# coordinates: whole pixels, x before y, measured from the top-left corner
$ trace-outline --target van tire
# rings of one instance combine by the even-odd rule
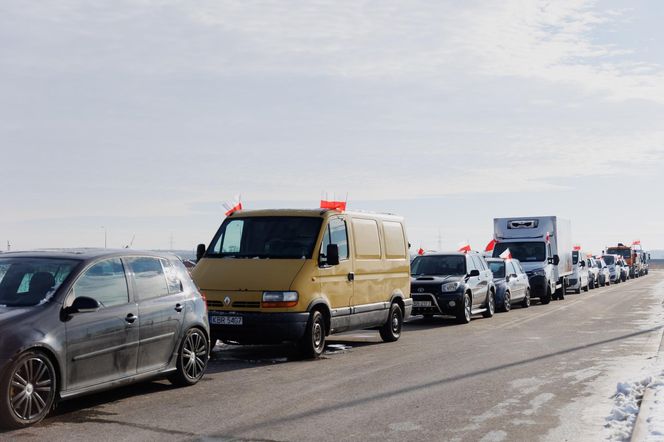
[[[403,324],[403,314],[401,308],[398,303],[392,303],[387,320],[379,330],[380,336],[384,342],[396,342],[400,337]]]
[[[461,324],[466,324],[470,322],[472,314],[472,302],[469,293],[464,293],[462,300],[458,308],[456,315],[457,322]]]
[[[313,310],[311,314],[305,330],[305,334],[301,339],[299,343],[300,350],[305,357],[313,359],[319,358],[324,353],[326,332],[325,327],[325,319],[322,313],[318,310]]]
[[[551,299],[552,296],[550,287],[547,287],[547,290],[545,295],[541,297],[540,298],[540,302],[545,305],[550,303]]]

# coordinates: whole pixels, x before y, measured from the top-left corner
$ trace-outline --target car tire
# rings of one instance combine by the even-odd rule
[[[595,285],[594,278],[593,278],[589,280],[589,289],[591,289],[591,290],[595,288]]]
[[[318,310],[313,310],[311,314],[305,330],[305,334],[301,339],[299,343],[300,350],[305,357],[315,359],[319,358],[324,353],[326,333],[325,321],[322,313]]]
[[[209,359],[210,349],[210,345],[204,332],[197,328],[191,328],[185,334],[180,345],[177,358],[177,370],[167,378],[173,384],[181,387],[195,385],[203,376]]]
[[[589,284],[589,281],[583,289],[584,292],[588,292],[590,287],[589,286],[590,282]]]
[[[530,293],[530,289],[526,289],[525,296],[521,303],[522,308],[529,308],[531,303]]]
[[[57,377],[55,369],[49,357],[39,351],[29,350],[19,356],[5,371],[0,388],[0,427],[4,429],[18,429],[30,426],[42,420],[53,408],[57,392]]]
[[[503,302],[499,310],[503,312],[509,312],[511,308],[511,295],[509,291],[506,291],[504,295]]]
[[[579,284],[579,288],[575,290],[576,295],[577,294],[581,294],[582,289],[581,284],[580,282]]]
[[[459,305],[456,316],[457,322],[462,324],[466,324],[470,322],[472,314],[472,301],[470,296],[468,293],[464,293],[462,301]]]
[[[552,298],[552,293],[550,287],[547,287],[547,289],[545,295],[542,297],[540,297],[540,302],[545,305],[550,303]]]
[[[384,342],[396,342],[400,337],[403,324],[403,313],[399,304],[395,302],[391,305],[388,319],[379,330],[380,336]]]
[[[486,304],[485,310],[482,314],[484,318],[490,318],[494,316],[496,306],[495,305],[495,296],[494,292],[490,290],[487,296],[485,304]]]

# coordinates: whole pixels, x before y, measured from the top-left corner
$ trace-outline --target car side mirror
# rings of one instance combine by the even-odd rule
[[[82,296],[74,299],[73,304],[65,309],[67,314],[84,313],[88,313],[97,311],[100,307],[100,303],[96,300],[92,298]]]
[[[327,265],[331,266],[335,266],[339,264],[340,260],[339,259],[339,249],[337,244],[328,244],[326,250],[326,261]]]
[[[204,255],[206,251],[206,247],[205,244],[198,244],[196,251],[196,257],[197,261],[200,261]]]
[[[479,270],[475,269],[474,269],[470,271],[468,275],[470,277],[479,277],[480,275],[480,274]]]

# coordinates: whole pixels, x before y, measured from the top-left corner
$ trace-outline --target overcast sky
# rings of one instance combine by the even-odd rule
[[[135,236],[133,247],[193,249],[198,242],[208,242],[223,218],[222,202],[241,192],[245,208],[317,207],[322,190],[349,196],[349,208],[400,213],[406,217],[410,239],[415,247],[437,248],[439,231],[445,250],[467,239],[474,248],[482,248],[491,237],[493,216],[556,215],[571,219],[575,242],[596,253],[605,245],[639,239],[647,249],[664,248],[664,198],[660,195],[664,165],[664,7],[660,1],[510,0],[482,1],[172,1],[67,1],[33,2],[0,0],[0,250],[50,247],[103,246],[105,232],[109,247],[123,247]]]

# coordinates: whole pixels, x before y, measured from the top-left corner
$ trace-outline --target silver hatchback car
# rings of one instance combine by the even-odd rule
[[[36,423],[45,417],[57,401],[143,380],[166,376],[175,385],[193,385],[201,379],[207,366],[210,348],[209,329],[206,303],[179,259],[173,255],[126,250],[110,251],[104,249],[7,253],[0,255],[0,426],[9,429],[21,428]]]

